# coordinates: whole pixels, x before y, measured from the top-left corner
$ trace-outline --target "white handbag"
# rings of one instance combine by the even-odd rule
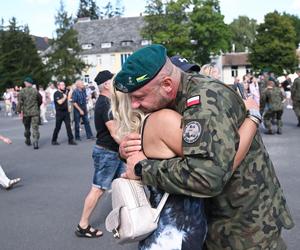
[[[169,194],[165,192],[157,208],[152,208],[146,195],[143,185],[141,181],[118,178],[112,182],[112,210],[107,217],[105,223],[107,231],[112,232],[114,237],[119,244],[134,242],[143,240],[157,228],[159,216],[165,204]]]

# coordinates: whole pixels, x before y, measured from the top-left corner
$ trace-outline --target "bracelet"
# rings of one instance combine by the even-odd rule
[[[257,126],[259,126],[261,122],[261,120],[254,116],[250,115],[246,116],[253,121],[255,123],[256,123]]]

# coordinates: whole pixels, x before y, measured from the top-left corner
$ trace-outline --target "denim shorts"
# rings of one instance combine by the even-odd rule
[[[106,190],[111,188],[111,184],[114,179],[120,177],[120,176],[124,171],[125,173],[125,165],[120,159],[117,152],[111,151],[97,145],[94,145],[92,156],[92,157],[94,161],[94,166],[95,170],[93,178],[93,186],[101,189]]]

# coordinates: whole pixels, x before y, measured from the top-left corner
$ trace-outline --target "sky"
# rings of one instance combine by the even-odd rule
[[[60,0],[0,0],[0,18],[4,18],[5,24],[12,17],[17,17],[17,22],[21,25],[28,24],[31,34],[44,37],[45,36],[53,38],[55,31],[54,17],[59,7]],[[221,11],[225,18],[225,22],[229,23],[240,15],[247,15],[248,17],[256,19],[259,23],[264,21],[264,14],[277,10],[280,12],[285,12],[298,15],[300,18],[300,0],[220,0]],[[121,0],[121,1],[125,8],[124,16],[138,16],[145,11],[146,0]],[[75,17],[79,4],[79,0],[64,0],[65,5],[67,12]],[[96,0],[97,6],[105,6],[108,0]],[[110,1],[114,4],[116,0]]]

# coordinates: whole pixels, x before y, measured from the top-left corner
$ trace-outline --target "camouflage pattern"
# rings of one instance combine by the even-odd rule
[[[38,141],[40,136],[39,129],[39,125],[40,117],[38,116],[25,116],[27,117],[23,117],[23,122],[25,129],[25,130],[24,134],[25,138],[30,138],[31,136],[30,128],[32,128],[32,134],[33,142],[37,142]]]
[[[25,129],[24,135],[26,139],[30,139],[31,134],[30,130],[30,126],[32,128],[32,132],[33,142],[37,142],[38,141],[40,136],[39,131],[39,127],[40,111],[39,107],[41,102],[41,97],[37,90],[35,88],[29,87],[25,87],[25,88],[21,90],[18,97],[18,102],[17,109],[18,113],[23,112],[23,122]]]
[[[272,163],[266,150],[259,132],[255,136],[248,153],[237,170],[233,172],[232,167],[239,144],[239,137],[238,130],[246,117],[246,111],[243,101],[234,90],[215,80],[200,76],[193,76],[182,73],[181,84],[174,109],[183,115],[183,145],[184,159],[177,157],[166,160],[144,160],[140,162],[143,166],[142,179],[145,184],[160,188],[170,193],[187,195],[197,197],[212,197],[206,200],[208,222],[208,233],[206,241],[206,249],[234,249],[238,250],[245,249],[285,249],[281,243],[280,234],[282,228],[291,229],[294,225],[279,182]],[[200,103],[187,107],[187,99],[200,96]]]
[[[267,87],[262,93],[260,101],[260,107],[263,112],[263,118],[266,129],[271,133],[272,131],[272,121],[273,119],[276,125],[277,125],[277,129],[280,134],[283,125],[281,117],[282,117],[284,106],[283,102],[284,98],[284,94],[279,87]]]
[[[293,108],[296,115],[298,119],[300,125],[300,77],[299,77],[294,80],[291,90],[291,97],[293,101]]]
[[[39,116],[40,114],[39,104],[40,100],[40,96],[38,92],[35,88],[29,87],[24,87],[20,92],[18,96],[18,99],[17,112],[23,112],[23,116],[25,117],[30,116]]]

